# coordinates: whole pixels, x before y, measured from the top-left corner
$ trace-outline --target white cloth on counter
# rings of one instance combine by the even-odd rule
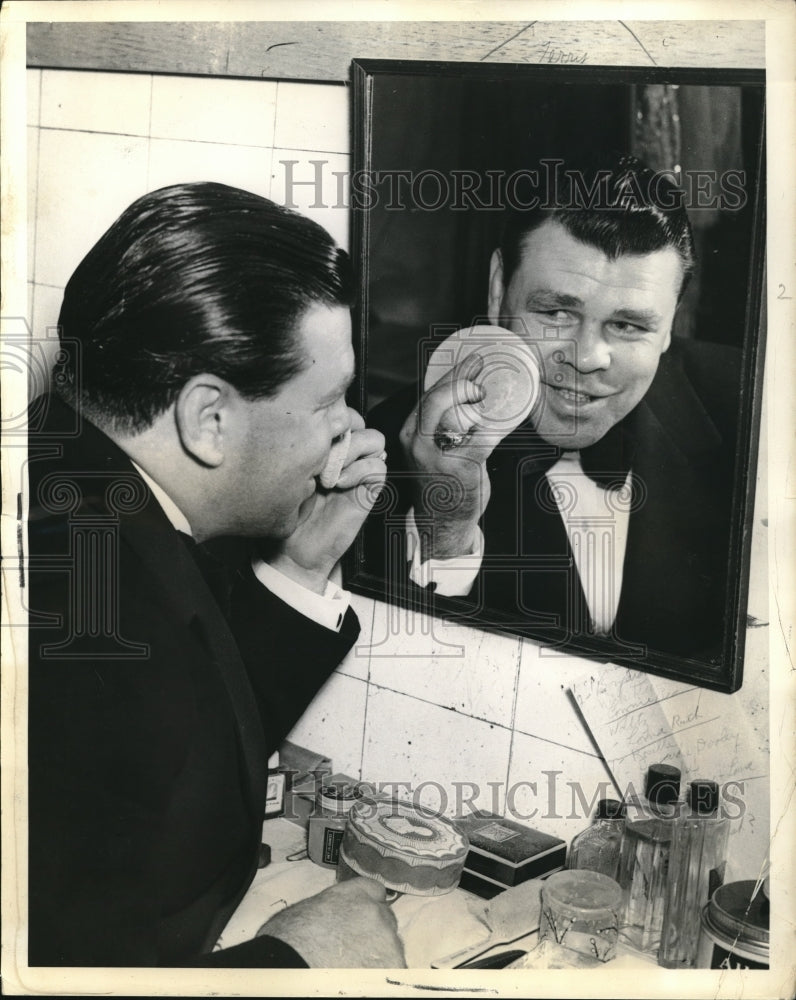
[[[466,948],[475,949],[488,944],[491,932],[484,919],[486,901],[459,890],[439,896],[402,895],[391,905],[395,914],[408,968],[429,968],[436,960]]]

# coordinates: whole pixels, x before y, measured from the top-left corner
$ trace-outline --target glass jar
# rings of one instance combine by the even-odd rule
[[[693,968],[696,961],[702,909],[724,880],[729,820],[718,815],[719,787],[716,782],[701,779],[690,782],[688,790],[688,809],[675,821],[670,851],[665,908],[658,964],[666,968]]]
[[[625,809],[623,803],[613,799],[602,799],[598,803],[594,821],[592,825],[574,838],[571,847],[568,867],[572,870],[589,870],[599,872],[613,879],[617,878],[622,837],[625,825]]]
[[[679,793],[680,771],[667,765],[656,765],[648,769],[646,785],[646,800],[634,814],[629,812],[622,841],[618,879],[623,891],[623,933],[631,945],[640,951],[657,954],[661,939],[668,874],[669,856],[674,824],[679,810]]]
[[[617,882],[601,873],[585,870],[571,870],[552,874],[544,882],[541,891],[540,945],[547,941],[598,963],[604,963],[615,957],[622,900],[622,892]]]

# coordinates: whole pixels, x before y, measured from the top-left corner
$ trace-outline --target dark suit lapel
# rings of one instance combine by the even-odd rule
[[[643,637],[649,647],[670,649],[680,641],[684,650],[698,648],[710,630],[721,623],[709,621],[717,613],[714,605],[716,550],[724,536],[723,521],[718,511],[723,485],[717,455],[723,440],[691,385],[677,365],[662,365],[662,372],[634,414],[636,431],[643,447],[639,447],[633,467],[634,507],[630,518],[622,588],[616,624],[617,639],[633,641]]]
[[[261,814],[264,800],[267,765],[264,735],[252,688],[232,633],[194,559],[125,453],[93,424],[83,418],[78,435],[63,440],[60,456],[46,463],[60,479],[74,479],[82,494],[81,515],[92,514],[118,523],[120,544],[118,554],[119,559],[135,558],[143,564],[147,577],[173,617],[175,629],[189,628],[204,645],[216,666],[226,689],[237,724],[240,747],[246,773],[247,791],[253,813]],[[74,413],[54,397],[50,399],[47,422],[41,433],[48,439],[53,438],[61,427],[74,426]],[[35,511],[41,471],[35,462],[31,463],[32,517]]]
[[[237,724],[240,746],[246,769],[250,804],[254,812],[261,813],[264,804],[267,763],[264,734],[251,685],[231,630],[196,563],[170,523],[161,524],[157,533],[152,531],[152,519],[129,517],[122,528],[122,537],[146,568],[148,574],[161,589],[164,599],[170,604],[177,620],[192,630],[204,644],[217,667],[227,691]],[[152,503],[158,508],[154,514],[167,519],[153,497]]]

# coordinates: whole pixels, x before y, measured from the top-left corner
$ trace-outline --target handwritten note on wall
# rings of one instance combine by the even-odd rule
[[[767,732],[740,709],[732,696],[684,685],[621,667],[605,665],[585,680],[573,685],[571,693],[605,761],[620,794],[624,795],[629,787],[641,793],[648,765],[661,762],[680,767],[684,784],[697,778],[710,778],[720,783],[725,814],[731,817],[730,862],[738,877],[755,878],[764,863],[769,840],[768,791],[769,766]],[[733,854],[733,843],[743,843],[743,850]]]

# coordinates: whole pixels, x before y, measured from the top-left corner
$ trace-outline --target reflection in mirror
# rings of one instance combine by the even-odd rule
[[[731,692],[741,685],[751,515],[762,373],[762,75],[752,71],[678,71],[364,62],[355,64],[356,155],[352,199],[355,245],[364,278],[360,316],[360,403],[387,438],[389,481],[346,568],[351,588],[470,624],[521,634],[551,646]]]

